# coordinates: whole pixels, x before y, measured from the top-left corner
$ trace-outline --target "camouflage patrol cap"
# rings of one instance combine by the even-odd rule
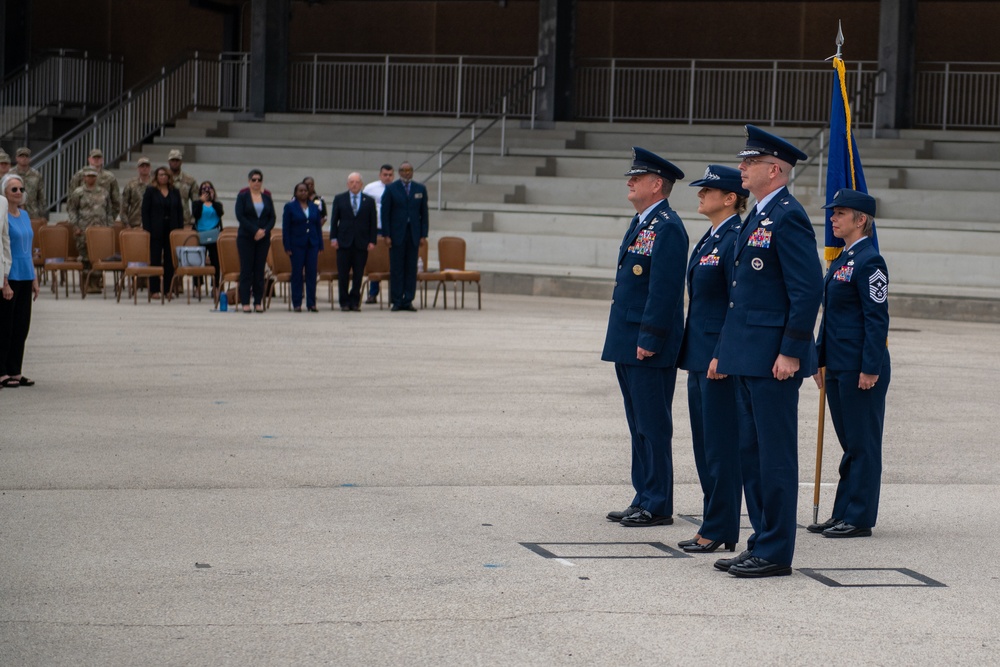
[[[147,157],[143,156],[139,158],[137,162],[137,166],[150,165],[151,165],[151,162]]]
[[[98,148],[94,148],[89,152],[89,157],[92,158],[98,157],[103,158],[104,156],[103,151]]]
[[[98,174],[97,170],[89,167],[83,170],[83,175],[84,177],[91,176],[95,176],[95,178]]]
[[[30,148],[22,146],[16,150],[16,157],[22,157],[20,156],[31,157],[31,152]]]
[[[177,149],[172,149],[168,154],[168,161],[173,160],[183,160],[183,155],[181,151]]]
[[[0,149],[0,163],[11,163],[11,159],[9,155],[4,151]]]

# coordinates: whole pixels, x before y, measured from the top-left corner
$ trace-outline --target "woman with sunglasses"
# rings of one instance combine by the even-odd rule
[[[0,213],[3,217],[4,252],[2,297],[0,301],[0,386],[7,388],[31,386],[36,383],[21,374],[25,343],[30,324],[32,302],[40,294],[33,263],[32,251],[33,231],[29,215],[22,207],[25,195],[24,182],[20,176],[12,172],[0,179]]]
[[[192,215],[195,225],[195,229],[199,235],[199,242],[205,247],[210,262],[215,269],[215,285],[219,286],[220,274],[220,267],[217,242],[218,235],[223,226],[222,219],[224,211],[222,204],[216,200],[216,192],[213,184],[209,180],[200,184],[198,201],[192,203]],[[200,286],[200,279],[196,284]]]
[[[263,189],[263,175],[259,169],[253,169],[248,174],[249,185],[238,194],[235,205],[235,213],[239,223],[237,244],[240,260],[240,278],[239,295],[243,312],[250,313],[250,301],[252,296],[256,312],[264,312],[265,263],[270,244],[270,233],[276,222],[276,216],[273,201],[269,192]]]

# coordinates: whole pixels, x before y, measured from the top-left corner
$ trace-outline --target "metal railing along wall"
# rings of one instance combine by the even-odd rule
[[[67,187],[72,176],[86,164],[90,150],[95,147],[101,148],[109,164],[124,158],[129,160],[132,150],[154,134],[161,133],[167,125],[189,110],[196,110],[200,107],[215,110],[247,111],[248,107],[248,55],[227,53],[207,57],[197,54],[170,68],[162,68],[158,76],[128,91],[119,100],[95,113],[82,124],[33,156],[33,166],[41,172],[45,181],[48,199],[53,205],[60,203],[68,194]]]
[[[53,105],[62,106],[69,105],[89,107],[99,107],[121,94],[123,83],[123,59],[110,56],[103,58],[92,57],[85,51],[59,50],[34,63],[26,64],[23,70],[8,78],[0,88],[0,136],[12,135],[19,140],[27,129],[28,122],[39,110]]]
[[[326,54],[292,54],[289,75],[289,110],[296,112],[332,112],[392,115],[453,115],[460,118],[478,115],[492,103],[509,87],[537,65],[537,58],[527,57]],[[510,117],[528,118],[532,112],[529,99],[524,99],[509,109]]]
[[[925,62],[918,66],[915,98],[914,121],[917,126],[944,128],[1000,128],[1000,63],[946,62]]]
[[[578,118],[610,121],[653,120],[664,122],[709,123],[740,123],[805,125],[828,123],[832,69],[828,64],[811,61],[753,60],[741,61],[721,60],[586,59],[578,64],[576,76],[576,114]],[[860,61],[851,64],[847,72],[849,91],[861,91],[877,74],[877,62]],[[873,119],[870,107],[856,109],[855,126],[872,125]]]

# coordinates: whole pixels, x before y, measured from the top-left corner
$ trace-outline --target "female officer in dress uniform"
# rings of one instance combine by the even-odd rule
[[[868,537],[876,522],[880,489],[882,439],[886,394],[890,379],[890,359],[886,344],[889,325],[887,267],[871,241],[876,204],[872,196],[850,189],[841,189],[824,209],[833,209],[831,220],[834,235],[844,240],[844,251],[830,266],[825,279],[822,322],[817,340],[819,367],[826,367],[825,389],[835,430],[844,452],[839,469],[840,478],[831,518],[825,522],[808,526],[809,531],[833,538]],[[818,373],[813,377],[822,390],[824,383],[823,373]]]
[[[739,169],[709,164],[703,178],[689,184],[700,188],[698,212],[710,219],[711,227],[695,246],[687,266],[689,307],[678,367],[688,371],[688,402],[695,461],[704,496],[702,527],[694,538],[680,542],[680,546],[688,553],[712,553],[724,544],[726,549],[733,551],[738,540],[742,491],[740,467],[737,410],[734,379],[716,372],[718,339],[728,308],[728,294],[732,276],[735,242],[741,227],[740,213],[745,211],[749,193],[742,185]]]

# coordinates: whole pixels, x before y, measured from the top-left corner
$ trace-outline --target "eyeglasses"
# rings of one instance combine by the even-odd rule
[[[761,164],[776,165],[777,163],[762,159],[758,158],[751,157],[743,158],[742,163],[748,165],[746,166],[751,166],[755,164]]]
[[[262,178],[258,177],[255,177],[250,179],[250,182],[262,182]]]
[[[21,192],[25,192],[25,188],[21,187],[22,188],[13,187],[9,189],[11,190],[10,191],[14,193]]]

